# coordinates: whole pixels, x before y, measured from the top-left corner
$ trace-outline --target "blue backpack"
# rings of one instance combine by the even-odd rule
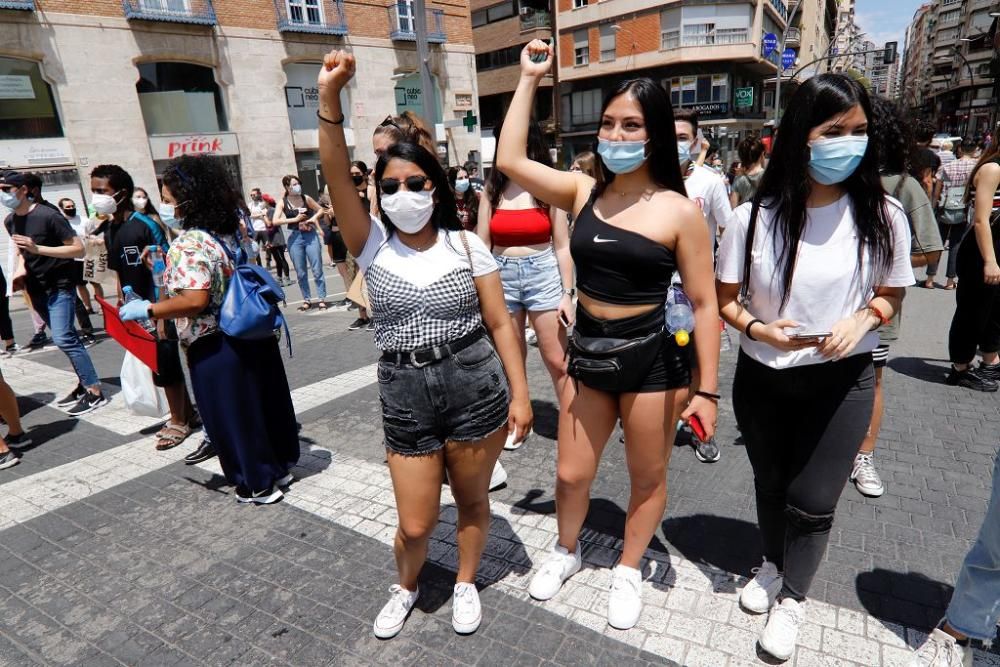
[[[233,262],[235,269],[224,295],[219,315],[219,325],[224,334],[237,339],[260,340],[274,335],[277,330],[284,329],[286,342],[290,357],[292,353],[289,329],[278,305],[285,302],[285,295],[282,289],[266,269],[248,262],[243,250],[234,253],[225,242],[213,235],[214,240],[222,247]]]

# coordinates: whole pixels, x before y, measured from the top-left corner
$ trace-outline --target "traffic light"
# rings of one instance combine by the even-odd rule
[[[893,41],[885,43],[883,55],[883,64],[889,65],[895,63],[897,56],[897,42]]]

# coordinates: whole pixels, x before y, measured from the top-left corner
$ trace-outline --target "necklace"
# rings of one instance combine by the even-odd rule
[[[649,189],[643,189],[643,190],[631,192],[621,191],[618,193],[620,197],[624,198],[628,195],[635,195],[642,196],[652,191]]]

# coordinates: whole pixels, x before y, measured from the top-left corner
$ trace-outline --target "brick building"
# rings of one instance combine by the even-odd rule
[[[223,157],[244,193],[256,186],[276,194],[283,174],[298,173],[307,192],[315,193],[321,184],[318,163],[316,75],[322,56],[333,47],[350,49],[358,59],[358,74],[345,92],[347,138],[355,157],[372,163],[371,132],[388,115],[408,109],[425,115],[416,56],[412,0],[145,0],[0,0],[0,166],[44,171],[48,198],[89,192],[89,172],[97,163],[121,163],[157,199],[157,178],[170,158],[183,153],[212,153]],[[436,89],[439,124],[476,111],[477,87],[469,5],[465,0],[427,2],[430,63]],[[479,132],[439,127],[437,136],[453,165],[479,149]]]

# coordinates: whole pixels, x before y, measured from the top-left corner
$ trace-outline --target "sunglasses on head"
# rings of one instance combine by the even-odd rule
[[[388,115],[380,124],[379,127],[383,127],[390,126],[394,127],[398,130],[403,131],[403,130],[395,121],[392,115]]]
[[[429,180],[427,176],[415,175],[406,178],[402,181],[394,178],[385,178],[381,180],[380,185],[383,194],[392,195],[398,192],[401,185],[405,185],[406,189],[412,192],[419,192],[424,190],[426,184]]]

